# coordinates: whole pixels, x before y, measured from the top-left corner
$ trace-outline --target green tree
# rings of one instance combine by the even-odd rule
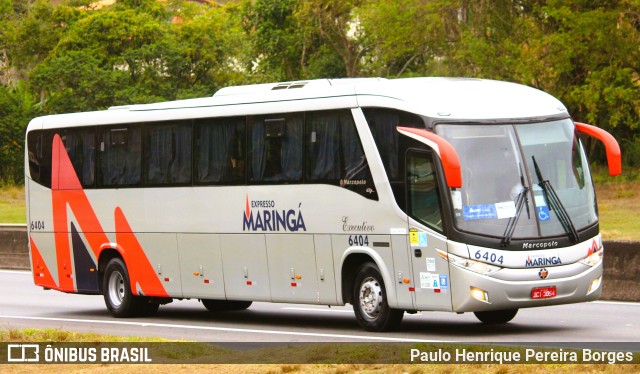
[[[315,66],[320,69],[312,73],[322,74],[326,71],[335,73],[339,77],[356,77],[361,76],[361,60],[364,50],[361,46],[359,40],[360,29],[358,20],[354,11],[361,2],[360,0],[307,0],[301,2],[295,13],[295,17],[302,32],[302,38],[304,49],[303,57],[309,55],[308,61],[320,61],[324,63],[316,65],[312,62],[305,61],[305,65]]]
[[[240,9],[232,4],[225,6],[212,7],[179,24],[174,25],[173,30],[177,40],[179,51],[174,60],[168,63],[168,73],[171,77],[176,94],[176,98],[182,98],[212,95],[217,89],[233,84],[240,84],[245,81],[246,71],[241,63],[249,53],[247,36],[241,25]]]
[[[256,81],[274,81],[299,79],[305,64],[306,50],[303,44],[303,36],[294,14],[299,4],[298,0],[248,0],[243,3],[242,12],[243,26],[249,37],[253,53],[245,63],[254,76],[260,77]]]
[[[565,103],[576,120],[587,122],[604,128],[611,132],[620,140],[632,139],[637,136],[640,123],[640,91],[639,78],[640,42],[640,6],[638,1],[550,1],[533,8],[533,16],[540,22],[538,36],[532,40],[524,54],[528,70],[523,72],[520,79],[555,95]],[[592,153],[595,142],[590,146]]]
[[[228,85],[228,81],[243,81],[243,74],[236,61],[245,44],[237,10],[234,6],[217,7],[189,6],[183,7],[177,0],[160,9],[157,2],[129,2],[118,2],[117,6],[93,12],[74,23],[60,40],[48,58],[33,71],[32,78],[34,84],[43,94],[46,100],[46,110],[53,112],[63,112],[102,109],[112,105],[153,102],[198,96],[211,95],[217,88]]]
[[[389,77],[434,74],[438,69],[437,63],[447,56],[451,46],[449,42],[457,33],[458,24],[457,19],[458,5],[447,1],[419,0],[410,0],[399,2],[391,2],[384,0],[367,0],[355,10],[362,31],[361,40],[364,51],[364,63],[363,70],[370,75]]]
[[[167,82],[166,61],[175,59],[177,48],[175,40],[169,32],[168,21],[158,19],[147,13],[124,7],[94,12],[75,23],[61,39],[49,57],[33,70],[32,79],[35,86],[40,89],[45,99],[45,108],[52,112],[62,112],[103,109],[111,105],[126,104],[132,102],[151,102],[171,98],[171,91]]]
[[[360,49],[356,39],[351,33],[357,25],[352,18],[352,2],[329,1],[269,0],[246,0],[243,5],[243,25],[249,37],[252,53],[245,63],[252,74],[253,80],[258,82],[355,76],[360,75]]]
[[[39,0],[28,6],[25,13],[21,15],[17,13],[9,19],[7,25],[11,31],[7,38],[6,47],[8,59],[13,67],[20,70],[19,79],[26,79],[27,72],[46,59],[58,43],[60,39],[74,23],[86,14],[78,8],[61,5],[55,7],[47,1]]]
[[[22,183],[24,176],[23,166],[24,162],[24,137],[26,126],[30,119],[40,114],[37,105],[37,101],[24,82],[20,82],[14,87],[0,85],[0,184],[15,184]]]

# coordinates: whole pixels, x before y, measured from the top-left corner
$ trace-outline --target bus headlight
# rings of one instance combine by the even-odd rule
[[[470,288],[470,293],[473,298],[479,301],[490,303],[489,300],[489,296],[487,292],[479,288],[473,287]]]
[[[501,267],[469,259],[464,258],[454,255],[450,253],[446,253],[449,262],[454,265],[480,274],[486,275],[494,273],[501,269]]]
[[[596,291],[600,286],[602,281],[602,277],[597,277],[599,278],[594,279],[591,284],[587,293],[587,295],[588,295]]]
[[[579,261],[579,263],[592,267],[593,267],[601,263],[603,258],[603,250],[600,250],[583,259]]]

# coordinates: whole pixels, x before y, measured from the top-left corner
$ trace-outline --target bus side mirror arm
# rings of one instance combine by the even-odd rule
[[[606,131],[598,127],[582,123],[574,122],[579,132],[586,134],[597,139],[603,143],[605,147],[609,172],[611,176],[616,176],[621,174],[622,168],[621,151],[619,145],[613,136]]]
[[[399,126],[395,129],[401,134],[410,137],[430,147],[439,157],[441,159],[448,188],[462,188],[462,177],[459,157],[455,149],[447,140],[432,132],[423,129],[402,127]]]

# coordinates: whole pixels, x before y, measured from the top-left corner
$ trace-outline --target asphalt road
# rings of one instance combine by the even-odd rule
[[[113,319],[106,309],[102,296],[77,295],[45,290],[35,286],[29,272],[0,271],[0,329],[53,328],[82,332],[215,342],[471,342],[551,344],[563,345],[611,342],[620,342],[636,351],[640,345],[640,303],[596,302],[540,308],[524,309],[508,324],[500,326],[482,325],[471,312],[462,315],[440,312],[424,312],[413,315],[406,314],[399,331],[388,333],[369,333],[359,328],[350,306],[336,307],[309,305],[254,303],[247,311],[210,313],[196,300],[177,301],[161,307],[157,315],[151,318]]]

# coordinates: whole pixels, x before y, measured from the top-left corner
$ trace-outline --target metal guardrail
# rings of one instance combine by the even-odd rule
[[[0,230],[22,229],[26,230],[27,226],[26,224],[16,224],[4,223],[0,223]]]
[[[17,269],[30,269],[28,247],[27,228],[27,224],[0,224],[0,268]]]

